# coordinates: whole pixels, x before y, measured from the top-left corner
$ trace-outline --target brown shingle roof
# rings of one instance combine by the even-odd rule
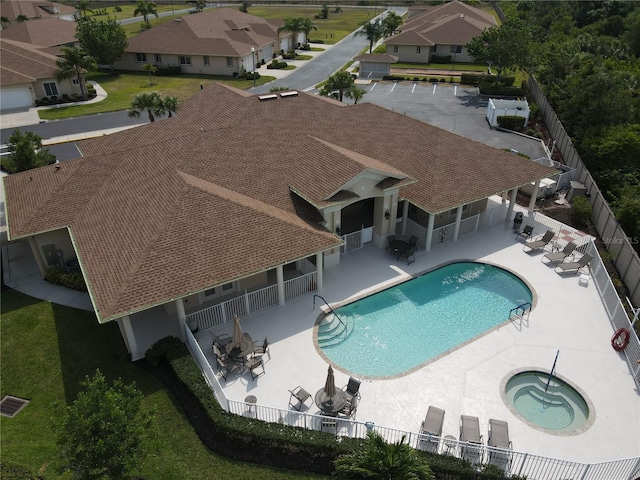
[[[380,184],[388,187],[394,181],[413,183],[402,187],[400,195],[434,214],[547,176],[554,170],[371,104],[341,105],[307,94],[262,103],[257,97],[214,83],[181,105],[178,116],[111,135],[81,142],[80,148],[85,158],[65,162],[58,171],[49,166],[4,178],[10,239],[69,227],[100,321],[108,320],[329,249],[342,242],[320,224],[319,212],[297,196],[320,203],[342,198],[343,185],[364,172],[377,171],[392,179]],[[296,132],[306,132],[291,136],[291,125],[297,125]]]
[[[26,22],[11,24],[1,31],[2,38],[47,47],[51,47],[75,43],[78,41],[75,37],[77,23],[60,19],[55,18],[44,18]]]
[[[259,48],[273,42],[278,36],[276,27],[262,18],[240,12],[236,9],[224,8],[216,8],[204,11],[200,13],[181,17],[179,21],[167,22],[140,33],[130,38],[126,52],[136,52],[170,54],[212,55],[219,56],[240,56],[248,54],[252,46]]]
[[[26,43],[0,38],[0,57],[2,61],[0,64],[0,84],[7,85],[32,82],[36,79],[50,78],[55,77],[59,70],[56,64],[56,57],[39,49],[32,45]]]
[[[20,15],[24,15],[30,19],[45,17],[55,17],[61,15],[70,15],[77,11],[74,7],[44,0],[3,0],[0,4],[0,14],[8,18],[13,21]]]

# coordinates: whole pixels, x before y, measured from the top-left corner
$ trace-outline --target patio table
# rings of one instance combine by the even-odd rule
[[[315,403],[322,412],[329,414],[336,414],[344,408],[347,402],[347,398],[345,392],[341,389],[336,387],[336,394],[330,398],[322,387],[315,395]]]
[[[228,354],[233,360],[237,361],[243,361],[247,356],[253,352],[254,343],[251,337],[248,333],[244,333],[244,338],[240,345],[232,349],[228,350]]]

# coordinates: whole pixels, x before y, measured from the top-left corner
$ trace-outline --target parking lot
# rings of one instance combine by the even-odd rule
[[[534,159],[546,156],[540,141],[518,135],[490,129],[485,117],[489,98],[479,94],[477,88],[446,83],[414,82],[375,82],[357,85],[367,91],[359,103],[372,103],[423,121],[460,135],[500,149],[513,149],[523,153]]]

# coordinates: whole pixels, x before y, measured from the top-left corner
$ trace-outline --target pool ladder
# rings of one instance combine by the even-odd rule
[[[313,300],[313,307],[315,310],[315,301],[316,297],[320,298],[325,304],[332,314],[326,314],[325,319],[330,319],[328,323],[320,324],[318,331],[318,343],[322,346],[326,346],[341,343],[351,332],[352,328],[349,327],[350,322],[345,323],[341,317],[336,313],[324,298],[319,295],[314,295]],[[333,320],[334,318],[338,321],[336,326]]]
[[[530,302],[526,302],[522,304],[515,307],[510,310],[508,319],[509,318],[510,320],[514,314],[519,317],[524,319],[524,315],[526,312],[527,316],[527,320],[528,320],[529,314],[532,307],[532,305]]]

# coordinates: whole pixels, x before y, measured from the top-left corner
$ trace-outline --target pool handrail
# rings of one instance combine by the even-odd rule
[[[532,307],[532,306],[531,302],[526,302],[522,304],[515,307],[510,310],[509,314],[509,318],[511,318],[513,313],[515,312],[516,314],[521,316],[525,313],[530,311]],[[518,314],[518,310],[522,310],[522,312]]]
[[[339,316],[328,303],[322,296],[315,294],[314,293],[313,300],[313,309],[315,309],[315,301],[316,297],[320,298],[326,305],[329,309],[335,316],[343,326],[345,330],[344,329],[345,333],[347,330],[347,326],[342,320]]]

